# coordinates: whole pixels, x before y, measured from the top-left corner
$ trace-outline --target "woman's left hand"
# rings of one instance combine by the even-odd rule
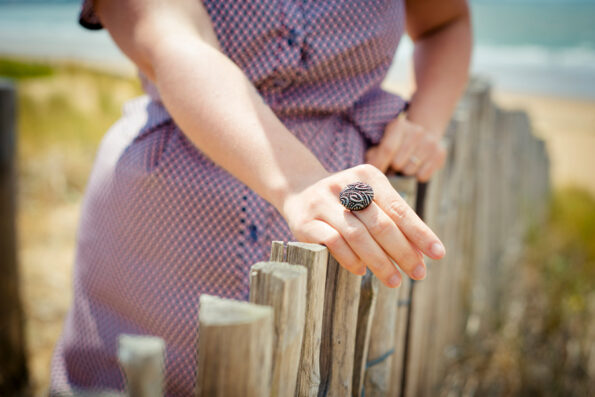
[[[446,156],[446,150],[442,144],[440,134],[428,130],[416,123],[409,121],[406,117],[400,116],[388,123],[383,138],[378,145],[369,149],[366,154],[366,162],[385,172],[390,168],[409,176],[415,175],[420,182],[427,182],[433,174],[443,166]]]

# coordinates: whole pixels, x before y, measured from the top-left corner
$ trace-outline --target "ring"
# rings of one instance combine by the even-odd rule
[[[418,165],[420,162],[419,158],[414,155],[411,156],[409,161],[415,165]]]
[[[348,184],[341,192],[339,196],[342,205],[349,210],[354,211],[359,211],[368,207],[371,203],[374,197],[374,193],[371,186],[362,182],[357,182],[352,184]]]

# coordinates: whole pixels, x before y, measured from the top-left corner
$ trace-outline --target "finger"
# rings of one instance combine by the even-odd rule
[[[349,271],[357,275],[364,275],[366,272],[366,267],[359,257],[355,253],[343,238],[340,233],[327,223],[319,220],[314,220],[303,228],[303,236],[300,236],[302,241],[306,242],[322,244],[326,246],[334,258],[345,268]]]
[[[393,159],[391,166],[397,170],[402,170],[405,166],[416,149],[421,139],[423,131],[422,127],[416,124],[408,123],[407,126],[402,128],[402,136],[403,134],[402,142]]]
[[[388,256],[371,236],[364,224],[360,221],[349,211],[344,209],[340,212],[336,211],[329,212],[325,221],[338,231],[355,253],[361,260],[376,276],[380,280],[389,287],[398,287],[401,283],[401,277],[399,272],[390,260]]]
[[[369,178],[369,183],[373,186],[375,196],[374,200],[385,213],[393,220],[409,241],[422,251],[426,255],[434,259],[441,259],[445,254],[445,249],[443,244],[434,233],[417,215],[405,201],[392,187],[383,174],[379,174],[370,173]]]
[[[446,151],[443,146],[439,145],[435,150],[435,152],[430,161],[425,162],[422,167],[420,167],[416,174],[417,179],[422,182],[427,182],[435,172],[439,170],[444,165],[446,157]]]
[[[389,216],[373,202],[368,208],[353,213],[366,227],[373,238],[381,247],[397,264],[406,274],[413,279],[420,280],[424,278],[426,274],[426,267],[423,261],[423,255],[411,244]]]
[[[396,119],[387,125],[384,135],[378,146],[375,147],[369,150],[366,155],[366,162],[375,166],[382,171],[386,172],[402,142],[402,136],[399,123],[400,123],[400,119]]]
[[[406,175],[415,175],[421,167],[431,160],[435,152],[435,141],[425,140],[418,145],[414,153],[410,156],[409,160],[401,171]]]
[[[408,176],[415,175],[418,170],[425,160],[421,160],[416,154],[413,154],[410,158],[410,159],[406,164],[401,170],[402,173]]]

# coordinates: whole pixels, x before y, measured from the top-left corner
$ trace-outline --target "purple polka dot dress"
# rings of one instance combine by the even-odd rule
[[[166,391],[168,396],[192,396],[195,388],[198,303],[202,293],[243,300],[248,298],[250,265],[268,258],[271,240],[292,240],[287,224],[273,207],[201,153],[186,137],[161,103],[156,88],[143,78],[146,95],[126,103],[121,119],[107,132],[99,148],[85,196],[78,234],[74,281],[74,300],[52,360],[51,395],[59,395],[79,389],[124,389],[124,378],[116,359],[117,336],[122,333],[161,336],[166,342]],[[338,171],[363,163],[365,150],[379,141],[388,122],[404,109],[405,101],[380,89],[404,29],[404,7],[401,1],[309,0],[247,1],[203,0],[224,53],[241,68],[286,127],[315,154],[329,171]],[[89,0],[82,3],[81,24],[88,28],[102,28]]]

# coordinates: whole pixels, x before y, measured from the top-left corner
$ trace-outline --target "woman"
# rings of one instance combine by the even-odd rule
[[[85,1],[80,22],[90,28],[106,27],[122,51],[138,66],[148,96],[126,104],[122,118],[107,134],[101,144],[87,190],[79,230],[75,274],[74,301],[52,361],[52,394],[58,394],[74,388],[121,388],[124,383],[115,359],[117,334],[124,333],[160,335],[167,343],[167,394],[192,395],[194,386],[196,328],[198,297],[202,292],[242,300],[248,297],[248,270],[251,265],[267,257],[271,239],[324,243],[345,269],[362,275],[368,267],[386,286],[397,287],[402,280],[391,259],[413,279],[425,278],[422,253],[437,260],[446,254],[441,242],[392,189],[383,173],[391,168],[425,181],[442,165],[445,155],[439,141],[467,78],[470,47],[469,11],[464,0],[373,1],[326,1],[104,0]],[[405,101],[378,88],[392,60],[405,25],[415,44],[416,92],[410,102],[406,117],[396,117],[404,110]],[[358,180],[372,186],[375,200],[363,211],[347,211],[337,198],[342,188]]]

